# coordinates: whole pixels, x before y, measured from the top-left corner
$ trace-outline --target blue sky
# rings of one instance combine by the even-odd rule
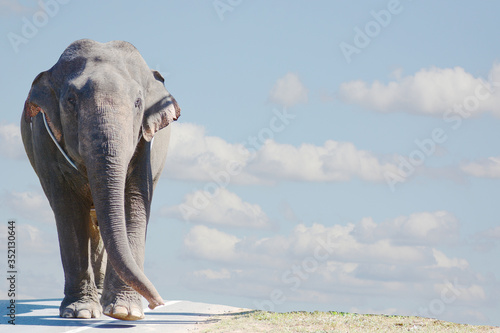
[[[327,310],[426,316],[466,323],[499,325],[500,274],[499,255],[500,231],[498,202],[500,170],[499,134],[500,118],[500,45],[497,41],[499,4],[492,1],[375,1],[365,2],[323,1],[108,1],[44,0],[40,2],[0,0],[1,58],[0,95],[5,109],[0,119],[1,212],[4,220],[16,218],[18,229],[19,293],[22,298],[62,298],[63,280],[53,216],[21,144],[18,123],[31,82],[38,73],[51,67],[68,44],[83,37],[100,41],[125,40],[135,44],[151,68],[162,72],[167,88],[182,106],[181,118],[173,126],[173,137],[165,171],[155,193],[147,243],[146,272],[165,299],[184,299],[282,311],[297,310]]]

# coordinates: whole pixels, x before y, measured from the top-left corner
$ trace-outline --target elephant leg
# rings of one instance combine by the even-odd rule
[[[152,194],[152,180],[150,164],[147,159],[149,159],[149,150],[142,152],[145,156],[141,156],[141,148],[145,148],[143,143],[138,150],[131,163],[133,169],[127,178],[125,193],[125,211],[128,241],[134,258],[139,267],[144,271],[145,241]],[[108,262],[105,279],[103,293],[101,301],[105,314],[111,317],[124,320],[138,320],[144,318],[144,312],[142,302],[142,296],[121,280],[109,262]]]
[[[90,242],[90,189],[85,184],[86,180],[78,173],[71,169],[55,146],[47,133],[42,120],[43,115],[39,115],[32,119],[32,128],[22,121],[23,139],[27,148],[29,158],[36,171],[43,189],[54,213],[58,235],[61,257],[65,280],[64,292],[65,296],[60,306],[60,316],[67,318],[85,318],[100,317],[102,310],[99,301],[99,296],[96,286],[92,267],[89,262]]]
[[[61,256],[65,277],[64,298],[60,307],[60,316],[64,318],[96,318],[100,317],[102,310],[99,300],[99,296],[95,281],[94,274],[89,255],[90,251],[91,237],[91,223],[90,219],[89,208],[84,206],[77,198],[66,195],[53,209],[55,213]]]
[[[145,318],[142,303],[142,296],[120,279],[116,272],[108,261],[105,278],[103,294],[101,299],[101,303],[105,314],[111,317],[124,320],[137,320]],[[126,206],[127,229],[128,239],[134,258],[139,267],[143,270],[147,218],[144,213],[144,203],[142,199],[139,199],[128,193],[125,200],[132,204]]]

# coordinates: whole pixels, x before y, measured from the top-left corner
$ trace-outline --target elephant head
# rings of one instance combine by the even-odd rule
[[[180,107],[164,86],[162,76],[149,68],[135,47],[126,42],[116,41],[103,44],[88,40],[80,40],[70,45],[51,69],[39,74],[34,81],[25,105],[24,120],[29,123],[38,113],[43,113],[54,138],[74,163],[82,177],[88,181],[104,245],[108,254],[108,259],[121,279],[147,299],[152,308],[164,303],[162,298],[134,260],[127,238],[124,202],[125,186],[129,164],[140,141],[151,141],[156,132],[167,126],[180,116]]]

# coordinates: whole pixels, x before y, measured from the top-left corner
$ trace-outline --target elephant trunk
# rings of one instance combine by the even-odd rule
[[[164,304],[163,300],[153,285],[136,262],[129,245],[125,214],[125,185],[128,165],[134,151],[124,147],[128,141],[124,135],[124,127],[116,126],[115,130],[109,126],[98,126],[93,128],[87,128],[86,143],[81,148],[87,168],[87,174],[101,234],[109,261],[120,278],[127,284],[148,300],[151,309]]]

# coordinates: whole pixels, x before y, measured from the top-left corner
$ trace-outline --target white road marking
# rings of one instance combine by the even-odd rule
[[[144,310],[145,314],[146,312],[157,311],[155,310],[170,306],[177,303],[182,302],[179,300],[175,300],[177,301],[171,301],[167,302],[163,305],[157,307],[153,310],[152,310],[148,307],[147,306]]]

